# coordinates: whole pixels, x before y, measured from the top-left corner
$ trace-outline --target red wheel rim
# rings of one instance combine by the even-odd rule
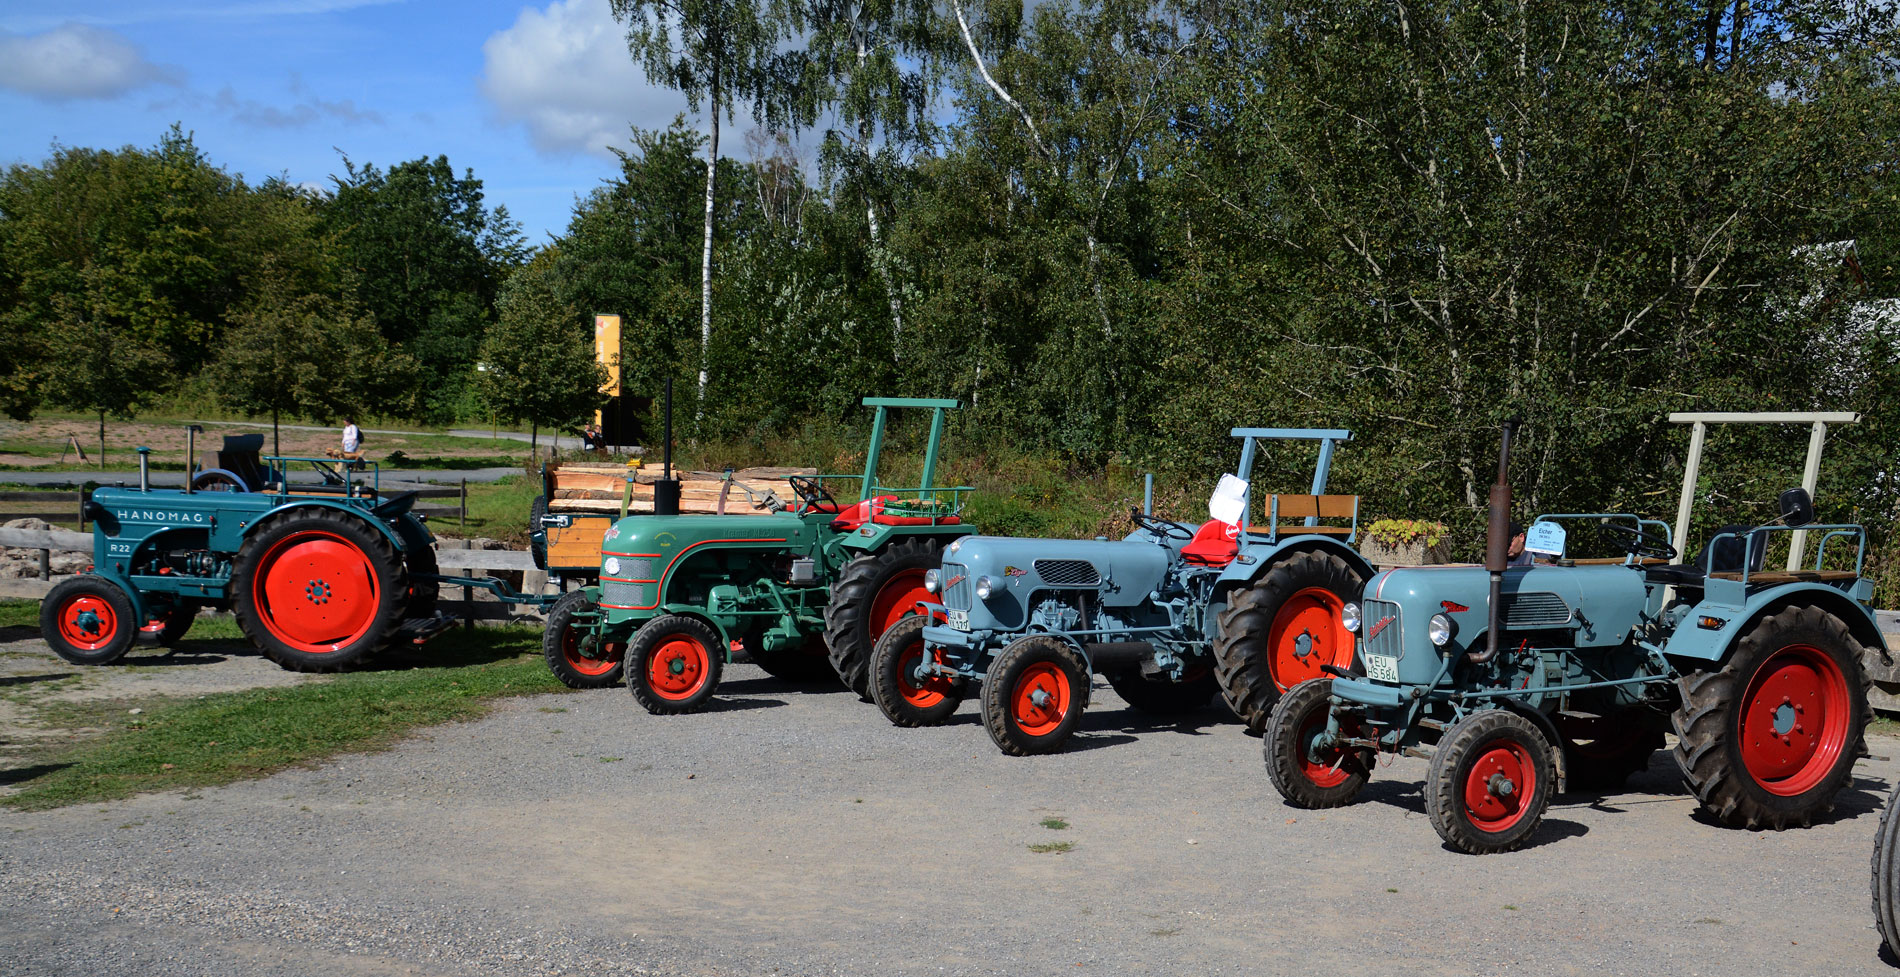
[[[625,646],[623,642],[605,642],[602,647],[605,652],[601,658],[596,659],[583,656],[579,648],[581,630],[569,625],[563,632],[563,655],[568,667],[576,673],[592,677],[607,674],[620,665],[624,655]]]
[[[1327,722],[1328,712],[1326,700],[1319,700],[1318,708],[1314,708],[1300,725],[1297,743],[1298,762],[1302,775],[1316,787],[1327,788],[1339,786],[1351,778],[1352,772],[1345,768],[1345,750],[1337,745],[1321,749],[1314,746],[1315,740],[1324,732]]]
[[[897,665],[898,671],[897,679],[900,694],[906,703],[917,709],[928,709],[945,702],[953,688],[952,680],[935,673],[918,683],[913,677],[924,656],[924,643],[920,637],[907,647],[898,657]]]
[[[686,635],[673,635],[662,640],[649,657],[646,671],[649,688],[662,699],[681,700],[690,698],[704,686],[710,674],[710,657],[705,647],[698,641]]]
[[[88,651],[96,650],[107,645],[116,637],[120,624],[109,602],[95,595],[86,594],[73,597],[62,605],[58,614],[58,632],[62,639],[73,647]]]
[[[1511,739],[1499,739],[1480,749],[1466,777],[1464,790],[1465,814],[1472,825],[1485,832],[1501,832],[1509,829],[1533,811],[1537,793],[1536,770],[1531,753],[1523,744]]]
[[[1769,658],[1751,678],[1742,701],[1738,733],[1744,767],[1763,789],[1780,796],[1796,796],[1820,784],[1836,764],[1849,739],[1850,697],[1845,674],[1831,656],[1810,645],[1790,645]]]
[[[1072,688],[1068,674],[1052,663],[1038,662],[1025,669],[1018,678],[1010,696],[1011,718],[1024,733],[1031,736],[1042,736],[1053,732],[1067,716],[1072,701]]]
[[[1321,587],[1309,587],[1296,592],[1281,605],[1269,630],[1268,641],[1269,667],[1276,686],[1283,692],[1306,681],[1325,676],[1320,666],[1350,667],[1354,647],[1353,636],[1341,623],[1342,601],[1331,591]]]
[[[373,562],[354,542],[326,531],[314,530],[294,533],[275,543],[260,561],[252,586],[252,598],[263,625],[278,641],[306,653],[325,654],[340,651],[364,637],[374,625],[380,606],[380,585]]]
[[[902,570],[885,583],[873,600],[869,622],[874,631],[868,637],[873,642],[903,618],[919,613],[918,605],[936,606],[940,604],[939,599],[924,588],[925,571],[921,569]]]

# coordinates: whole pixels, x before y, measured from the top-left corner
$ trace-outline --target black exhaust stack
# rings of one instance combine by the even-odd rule
[[[1500,651],[1503,618],[1502,587],[1504,572],[1509,562],[1510,526],[1512,495],[1508,477],[1508,469],[1512,439],[1520,421],[1514,419],[1503,423],[1497,480],[1489,493],[1486,557],[1485,566],[1490,575],[1486,643],[1485,651],[1468,651],[1466,657],[1470,663],[1481,664],[1491,661]]]
[[[678,515],[680,511],[681,489],[679,481],[673,477],[671,465],[673,434],[672,426],[673,416],[673,379],[667,378],[665,396],[663,443],[663,479],[654,484],[654,515]]]

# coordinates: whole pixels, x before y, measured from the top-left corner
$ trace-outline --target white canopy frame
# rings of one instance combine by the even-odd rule
[[[1686,542],[1707,427],[1712,424],[1810,424],[1810,436],[1801,485],[1812,498],[1816,492],[1820,460],[1829,424],[1858,424],[1862,415],[1851,412],[1722,412],[1704,413],[1682,412],[1669,414],[1669,423],[1692,425],[1690,445],[1674,528],[1675,544],[1686,553]],[[1792,534],[1787,570],[1800,570],[1805,551],[1806,531],[1797,531]]]

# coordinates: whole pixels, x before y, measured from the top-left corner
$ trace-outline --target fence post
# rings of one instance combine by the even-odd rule
[[[40,580],[45,581],[50,580],[50,549],[43,548],[38,550]]]
[[[466,527],[468,519],[467,512],[467,478],[462,478],[460,484],[460,510],[459,521],[461,526]]]
[[[87,493],[83,485],[77,489],[76,494],[77,498],[78,528],[80,532],[86,532],[87,524],[85,507]]]

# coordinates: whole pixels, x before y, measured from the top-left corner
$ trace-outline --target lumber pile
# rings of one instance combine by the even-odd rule
[[[681,483],[681,512],[709,514],[720,512],[720,498],[724,494],[724,511],[729,514],[754,512],[746,493],[738,487],[742,484],[761,497],[769,490],[789,504],[796,499],[785,480],[792,475],[817,475],[816,468],[760,467],[734,471],[732,487],[725,486],[723,472],[677,471]],[[627,468],[621,465],[569,463],[552,472],[554,495],[548,501],[549,512],[617,514],[626,488]],[[630,512],[647,513],[653,509],[653,483],[662,479],[659,468],[636,469]]]

